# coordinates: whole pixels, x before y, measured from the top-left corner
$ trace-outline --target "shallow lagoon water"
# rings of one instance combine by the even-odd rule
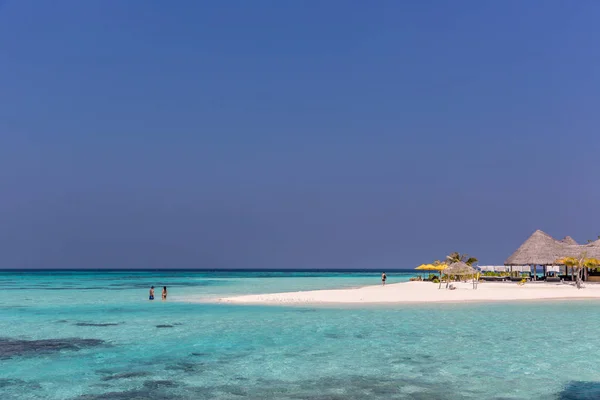
[[[600,351],[597,344],[600,323],[598,301],[412,305],[395,305],[343,308],[300,306],[249,306],[184,302],[191,295],[207,298],[235,294],[359,286],[378,283],[378,273],[197,272],[193,271],[152,272],[4,272],[0,273],[0,365],[0,394],[3,399],[393,399],[600,399]],[[169,286],[169,301],[147,301],[147,290],[152,286]],[[408,279],[407,273],[388,273],[391,283]]]

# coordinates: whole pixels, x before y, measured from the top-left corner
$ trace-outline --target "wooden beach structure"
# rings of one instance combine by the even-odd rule
[[[479,273],[476,269],[462,261],[458,261],[451,264],[446,268],[441,271],[445,275],[446,279],[446,288],[448,288],[450,281],[450,276],[457,276],[461,277],[466,275],[473,277],[473,288],[476,289],[477,287],[477,280],[479,280],[474,277]],[[439,288],[441,288],[442,281],[440,278],[440,284]]]
[[[561,240],[558,240],[540,230],[536,230],[505,262],[504,265],[512,268],[516,266],[529,266],[533,268],[533,279],[536,280],[537,266],[542,266],[545,277],[549,268],[556,271],[561,267],[556,261],[566,257],[579,257],[583,254],[590,258],[600,258],[600,239],[587,244],[579,244],[572,238],[568,236]],[[600,282],[600,275],[590,275],[586,268],[584,272],[584,280]],[[568,267],[564,266],[564,275],[569,276]],[[573,272],[571,269],[571,280]]]

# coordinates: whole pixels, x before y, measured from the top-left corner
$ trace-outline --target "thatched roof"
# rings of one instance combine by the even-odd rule
[[[597,240],[592,242],[589,244],[595,247],[600,247],[600,239]]]
[[[578,245],[578,244],[571,236],[567,236],[560,241],[562,242],[571,245]]]
[[[584,245],[578,245],[572,238],[568,237],[559,241],[538,229],[505,261],[505,265],[551,265],[556,264],[556,260],[565,257],[578,257],[585,253],[587,257],[600,258],[600,240]]]
[[[459,261],[449,265],[446,269],[443,270],[443,273],[447,275],[468,275],[477,273],[477,270],[476,270],[472,267],[461,261]]]
[[[579,249],[579,252],[574,251],[571,248],[571,252],[570,256],[577,256],[581,254],[585,253],[587,257],[600,258],[600,240],[598,240],[587,244],[583,245],[571,246],[568,247]]]

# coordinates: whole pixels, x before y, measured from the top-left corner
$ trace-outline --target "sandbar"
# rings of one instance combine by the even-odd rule
[[[383,286],[379,285],[347,289],[302,291],[296,292],[243,295],[213,299],[214,301],[222,303],[247,304],[370,304],[393,303],[412,303],[475,302],[557,299],[600,299],[600,284],[586,284],[585,288],[577,289],[573,284],[532,282],[521,286],[516,283],[502,282],[485,282],[477,284],[477,289],[473,289],[473,284],[469,282],[454,282],[455,290],[446,290],[444,284],[440,290],[437,284],[430,282],[403,282]]]

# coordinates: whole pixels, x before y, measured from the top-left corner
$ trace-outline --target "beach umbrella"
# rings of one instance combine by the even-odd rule
[[[417,270],[436,271],[441,271],[448,267],[447,266],[446,264],[436,264],[438,265],[432,264],[423,264],[415,268]]]
[[[417,270],[431,271],[435,271],[440,272],[440,282],[441,280],[441,271],[443,271],[446,267],[447,269],[447,265],[443,263],[438,263],[440,264],[423,264],[415,268]]]
[[[470,266],[465,263],[461,261],[450,264],[444,271],[445,274],[456,275],[470,275],[476,273],[477,271],[474,267]]]
[[[447,285],[448,288],[449,278],[451,275],[455,275],[459,276],[464,275],[475,275],[478,271],[474,268],[461,261],[459,261],[451,264],[444,269],[443,272],[446,275]],[[440,289],[441,287],[441,279],[440,281]]]

